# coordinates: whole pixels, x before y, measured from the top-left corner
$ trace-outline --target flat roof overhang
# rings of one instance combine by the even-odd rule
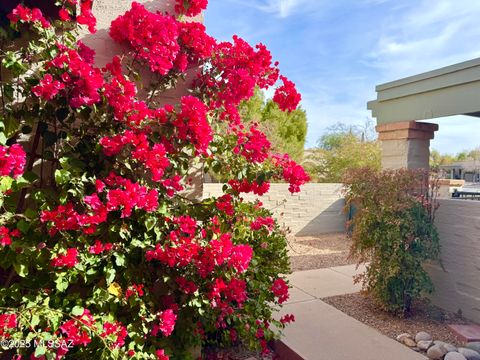
[[[377,125],[404,121],[423,120],[456,115],[466,115],[480,117],[480,58],[471,60],[413,76],[376,86],[377,100],[368,102],[367,108],[372,111],[373,117],[377,119]]]

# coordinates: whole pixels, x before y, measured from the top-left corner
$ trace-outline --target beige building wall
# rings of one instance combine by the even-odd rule
[[[311,183],[303,186],[301,193],[292,195],[288,190],[288,184],[271,184],[269,192],[261,197],[249,194],[242,196],[249,201],[253,201],[258,198],[262,202],[267,209],[272,210],[281,225],[290,228],[292,234],[299,236],[312,236],[325,233],[344,232],[346,219],[343,209],[345,203],[341,193],[342,184],[327,184]],[[213,197],[217,197],[223,195],[222,188],[223,184],[213,183],[206,183],[204,186],[204,198]]]
[[[441,262],[428,264],[427,269],[433,280],[435,287],[435,291],[431,296],[432,302],[442,308],[455,312],[459,311],[467,318],[480,323],[480,205],[477,201],[441,199],[436,218],[436,225],[440,234],[441,250]]]

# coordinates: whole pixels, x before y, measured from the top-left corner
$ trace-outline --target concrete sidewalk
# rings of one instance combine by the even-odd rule
[[[423,360],[427,358],[419,354],[338,310],[322,301],[318,298],[358,292],[360,289],[359,285],[354,285],[352,277],[365,269],[356,270],[354,265],[333,268],[296,272],[289,276],[292,287],[289,301],[283,309],[281,315],[291,313],[295,315],[296,321],[288,326],[284,332],[284,337],[281,342],[277,344],[276,350],[283,360]]]

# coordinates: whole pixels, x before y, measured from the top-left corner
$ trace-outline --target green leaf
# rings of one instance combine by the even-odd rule
[[[30,322],[31,327],[34,328],[40,323],[40,318],[37,314],[33,314]]]
[[[166,203],[163,203],[159,208],[157,211],[159,214],[166,215],[168,214],[168,210],[167,205]]]
[[[27,172],[26,171],[23,175],[24,178],[31,183],[32,183],[39,179],[39,176],[33,172],[31,171]]]
[[[1,178],[0,183],[0,192],[4,193],[11,189],[14,179],[8,176],[5,176]]]
[[[30,223],[25,221],[26,220],[21,220],[17,222],[16,227],[24,234],[25,234],[29,231],[30,225]]]
[[[55,180],[58,185],[62,185],[68,183],[70,180],[70,172],[66,170],[62,170],[58,169],[55,172]]]
[[[156,224],[156,218],[152,217],[150,217],[146,219],[144,223],[147,230],[148,231],[152,230]]]
[[[35,357],[39,357],[45,354],[46,352],[46,348],[43,346],[38,346],[37,348],[36,346],[35,353]]]
[[[32,219],[36,218],[38,215],[38,213],[34,210],[32,208],[28,208],[26,209],[24,214],[27,218]]]
[[[29,271],[29,269],[27,265],[22,263],[17,263],[17,262],[13,264],[15,270],[20,277],[25,277],[28,275]]]
[[[74,306],[72,310],[72,314],[75,316],[81,316],[84,312],[84,308],[80,306]]]
[[[9,116],[4,119],[5,131],[4,129],[6,137],[9,138],[13,136],[17,131],[19,123],[18,120]]]
[[[115,262],[117,266],[124,267],[126,263],[125,255],[124,254],[116,253],[115,256]]]
[[[59,275],[55,281],[57,290],[61,292],[64,292],[68,287],[68,282],[63,275]]]
[[[0,144],[2,145],[6,145],[7,139],[7,138],[3,132],[0,132]]]
[[[116,272],[114,268],[110,266],[107,265],[107,267],[105,271],[107,285],[110,285],[113,281],[115,278]]]
[[[25,177],[21,176],[15,179],[16,185],[16,189],[19,189],[24,187],[30,185],[30,181],[28,181]]]

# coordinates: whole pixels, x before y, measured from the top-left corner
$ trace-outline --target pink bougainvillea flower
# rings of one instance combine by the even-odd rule
[[[273,218],[269,217],[258,217],[257,219],[252,222],[250,226],[252,230],[257,231],[265,227],[270,231],[272,230],[274,226],[274,222]]]
[[[7,17],[13,25],[19,22],[30,23],[39,22],[43,28],[47,28],[51,26],[50,22],[44,17],[40,9],[36,8],[31,9],[23,6],[20,4],[15,8],[13,9],[11,13],[7,15]]]
[[[273,155],[272,159],[274,163],[282,172],[283,180],[287,181],[290,185],[288,190],[292,193],[296,193],[300,191],[300,186],[310,181],[310,177],[301,166],[291,159],[288,154],[282,156],[278,155]]]
[[[15,178],[23,174],[26,162],[26,154],[21,145],[17,144],[13,144],[12,146],[8,147],[0,145],[0,176],[12,176]]]
[[[125,293],[125,298],[128,299],[132,296],[136,296],[141,297],[144,295],[144,285],[142,284],[132,284],[132,285],[128,287]]]
[[[103,325],[103,331],[100,335],[102,338],[111,337],[114,339],[111,345],[112,348],[118,348],[122,347],[125,343],[125,339],[128,335],[127,328],[121,323],[117,321],[112,323],[107,321]]]
[[[208,7],[208,0],[176,0],[175,10],[178,14],[182,14],[191,17],[195,16],[199,14]]]
[[[179,52],[180,48],[177,42],[178,32],[177,22],[173,17],[148,11],[144,6],[136,2],[132,2],[132,8],[123,15],[114,20],[111,25],[110,35],[115,41],[128,43],[136,53],[138,58],[145,60],[149,65],[152,72],[157,72],[162,75],[166,75],[174,66],[174,62]]]
[[[287,301],[289,297],[289,288],[285,281],[281,278],[277,278],[274,282],[271,288],[271,290],[276,297],[278,298],[278,302],[281,304]]]
[[[40,81],[39,85],[32,87],[32,91],[37,97],[41,97],[45,100],[50,100],[54,98],[59,92],[65,88],[65,84],[57,80],[53,80],[52,74],[46,74],[42,80]]]
[[[76,19],[79,24],[86,25],[91,33],[95,33],[96,31],[96,19],[94,15],[93,16],[92,8],[93,0],[80,0],[80,13],[77,17]]]
[[[174,329],[177,317],[175,313],[174,313],[172,309],[168,309],[164,311],[161,311],[158,315],[159,323],[154,325],[152,332],[152,336],[157,336],[160,331],[166,337],[171,335]]]
[[[52,266],[57,267],[62,267],[71,268],[75,267],[78,263],[78,250],[75,248],[71,248],[67,249],[66,254],[60,254],[56,256],[56,257],[52,259]]]
[[[274,102],[278,104],[280,109],[284,111],[292,111],[296,109],[301,100],[301,96],[295,88],[295,84],[282,75],[280,78],[283,82],[283,85],[276,89],[273,99]]]
[[[292,314],[285,314],[280,320],[281,323],[284,324],[290,323],[295,321],[295,316]]]
[[[4,226],[0,226],[0,245],[4,246],[11,245],[12,243],[12,238],[16,237],[20,237],[21,235],[20,230],[16,229],[11,230]]]
[[[160,350],[156,350],[156,352],[157,360],[168,360],[170,359],[169,356],[166,355],[163,349],[158,349]]]

